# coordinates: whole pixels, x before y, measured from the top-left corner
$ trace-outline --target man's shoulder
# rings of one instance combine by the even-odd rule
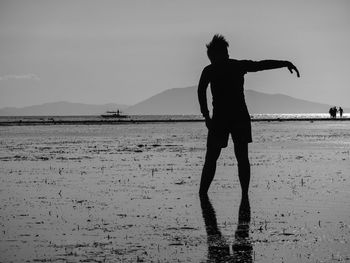
[[[231,63],[236,65],[249,63],[254,61],[250,60],[245,60],[231,59],[232,58],[229,59],[230,63]]]
[[[213,65],[211,64],[208,65],[203,68],[202,74],[206,75],[210,74],[211,70],[212,72]]]
[[[230,59],[232,58],[228,59],[228,64],[227,63],[223,64],[208,64],[208,65],[204,67],[203,71],[208,71],[218,68],[222,68],[222,66],[226,66],[229,64],[230,65],[239,65],[242,61],[244,64],[244,60]]]
[[[230,63],[238,63],[240,60],[230,58],[230,60],[229,58]]]
[[[242,60],[230,59],[230,64],[233,69],[240,71],[244,74],[251,71],[256,71],[255,69],[257,64],[256,63],[258,62],[251,60]]]

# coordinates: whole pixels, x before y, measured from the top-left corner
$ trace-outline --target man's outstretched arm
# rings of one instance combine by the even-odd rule
[[[290,72],[293,73],[293,71],[295,71],[297,75],[297,77],[300,77],[299,71],[298,70],[292,63],[288,61],[270,60],[261,60],[263,61],[252,62],[254,61],[247,62],[247,72],[255,72],[265,70],[275,69],[280,68],[287,67]]]

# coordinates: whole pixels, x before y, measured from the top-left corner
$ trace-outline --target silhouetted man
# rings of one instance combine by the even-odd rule
[[[252,142],[250,116],[245,102],[243,86],[244,86],[244,75],[249,72],[254,72],[271,69],[287,67],[292,74],[295,71],[299,78],[299,73],[297,69],[292,63],[287,61],[267,60],[260,61],[240,60],[230,59],[228,52],[228,43],[222,35],[215,35],[212,40],[207,46],[207,54],[211,63],[203,69],[198,86],[198,95],[201,112],[204,116],[206,125],[208,129],[207,146],[207,150],[205,158],[205,162],[202,173],[199,194],[206,194],[214,177],[216,168],[216,162],[220,154],[222,148],[227,147],[229,134],[231,134],[234,145],[234,150],[238,165],[238,173],[243,196],[248,195],[248,191],[250,178],[250,165],[248,157],[248,143]],[[213,112],[211,118],[208,110],[206,92],[209,82],[213,99]]]

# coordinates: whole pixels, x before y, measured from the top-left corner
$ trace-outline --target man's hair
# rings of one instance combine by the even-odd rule
[[[229,44],[223,36],[219,34],[216,34],[211,41],[211,42],[206,45],[207,49],[207,54],[209,58],[212,61],[216,59],[214,58],[221,57],[228,57],[228,53],[227,49],[229,45]]]

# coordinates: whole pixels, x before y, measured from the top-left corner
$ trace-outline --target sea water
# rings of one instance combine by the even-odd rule
[[[50,121],[75,121],[79,122],[84,121],[114,120],[116,119],[106,119],[98,115],[79,115],[75,116],[0,116],[0,122],[26,121],[41,121],[45,122]],[[312,118],[319,119],[324,119],[329,118],[329,114],[323,113],[287,113],[285,114],[252,114],[250,118],[255,119],[308,119]],[[183,120],[201,120],[203,116],[199,115],[129,115],[126,120],[132,120],[136,121],[145,120]],[[343,114],[343,118],[350,118],[350,113]],[[338,114],[337,118],[340,118]]]

